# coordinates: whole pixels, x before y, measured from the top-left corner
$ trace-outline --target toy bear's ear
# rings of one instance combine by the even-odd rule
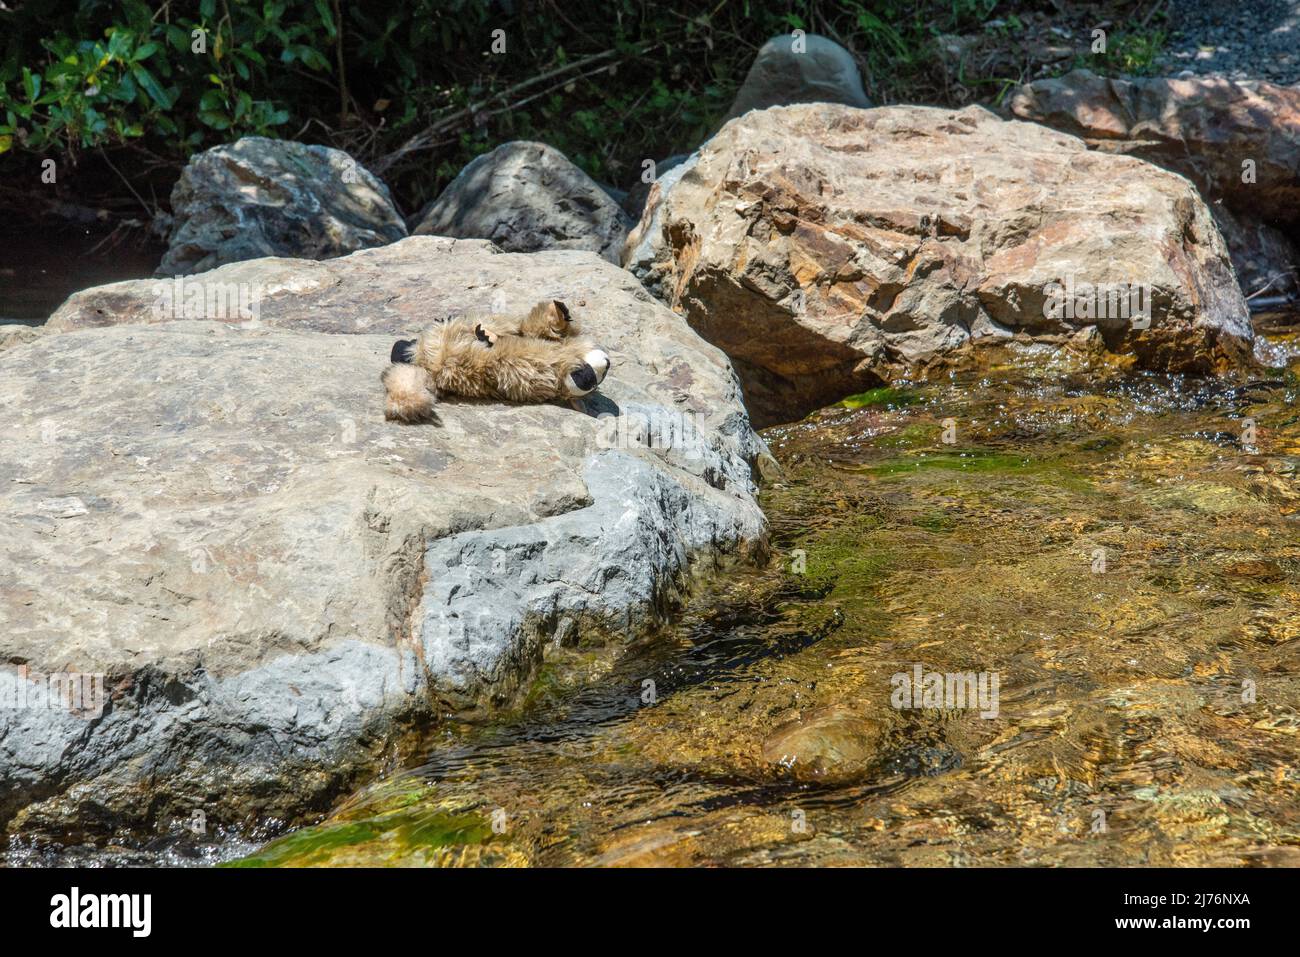
[[[570,312],[567,306],[562,302],[558,300],[553,300],[552,302],[560,316],[565,322],[570,321]]]
[[[399,340],[394,343],[390,355],[390,362],[397,364],[412,363],[415,355],[417,339],[410,339],[408,340]]]

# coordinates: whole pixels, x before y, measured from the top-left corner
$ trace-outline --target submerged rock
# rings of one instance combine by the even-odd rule
[[[280,256],[320,260],[392,242],[408,234],[386,186],[345,152],[326,147],[252,136],[196,154],[185,168],[171,194],[172,216],[167,249],[157,273],[164,276],[198,273],[233,262],[269,256]]]
[[[843,783],[859,778],[882,758],[883,726],[843,705],[834,705],[818,709],[773,730],[762,743],[762,756],[765,763],[783,768],[799,780],[830,783]]]
[[[404,745],[407,732],[446,710],[509,701],[539,662],[544,643],[637,633],[670,609],[692,566],[761,544],[766,532],[750,470],[764,446],[751,430],[727,359],[646,294],[632,276],[584,251],[505,254],[487,242],[416,237],[329,261],[254,259],[181,281],[130,281],[80,292],[63,305],[40,338],[0,351],[0,400],[12,413],[0,444],[0,520],[6,529],[0,578],[0,694],[35,702],[49,675],[79,675],[102,683],[101,707],[74,713],[58,702],[0,711],[0,820],[29,832],[156,825],[201,809],[209,826],[302,816]],[[561,297],[614,359],[613,373],[578,408],[446,400],[434,426],[385,423],[379,377],[393,341],[450,312],[523,310],[542,297]],[[251,291],[252,317],[205,311],[233,290]]]
[[[769,39],[759,51],[727,114],[727,121],[751,110],[800,103],[824,102],[864,108],[872,106],[864,90],[855,58],[842,46],[822,35],[801,34],[783,34]]]
[[[738,366],[751,412],[760,424],[796,419],[820,405],[946,359],[973,342],[1024,338],[1060,343],[1094,326],[1112,352],[1133,354],[1145,368],[1204,373],[1248,361],[1252,329],[1225,247],[1205,205],[1187,181],[1136,159],[1090,152],[1080,140],[1033,124],[1003,121],[981,108],[890,107],[865,110],[815,103],[753,112],[731,122],[687,161],[659,180],[625,249],[624,263],[707,339],[724,349]]]
[[[612,196],[555,148],[542,143],[515,140],[471,161],[420,217],[414,234],[487,239],[509,252],[529,252],[552,248],[590,250],[615,263],[632,222]]]

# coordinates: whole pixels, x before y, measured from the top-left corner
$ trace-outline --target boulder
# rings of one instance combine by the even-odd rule
[[[123,825],[149,827],[202,810],[208,826],[299,820],[414,741],[410,733],[451,708],[473,713],[512,701],[549,644],[637,635],[669,613],[692,573],[730,554],[762,550],[766,531],[751,475],[764,446],[751,430],[729,362],[620,269],[583,250],[508,255],[487,242],[416,237],[324,262],[267,258],[239,263],[186,279],[123,282],[74,294],[38,338],[0,351],[0,401],[10,413],[0,444],[0,662],[0,700],[28,703],[0,710],[0,816],[11,831],[76,833]],[[406,427],[384,421],[380,376],[393,341],[450,312],[523,310],[542,297],[562,297],[614,360],[602,389],[572,406],[445,400],[435,425]],[[63,693],[69,683],[85,691],[74,709]]]
[[[1132,354],[1145,368],[1204,373],[1248,362],[1253,331],[1222,240],[1205,205],[1188,181],[1134,158],[1091,152],[1081,141],[1042,126],[999,119],[983,108],[887,107],[867,110],[815,103],[752,112],[729,123],[694,156],[658,181],[625,249],[624,264],[698,331],[733,357],[751,413],[759,424],[789,421],[849,394],[957,357],[969,343],[1025,339],[1058,343],[1095,328],[1111,352]]]
[[[345,152],[326,147],[252,136],[196,154],[187,164],[171,194],[172,215],[167,250],[157,271],[159,275],[193,274],[238,261],[273,256],[321,260],[392,242],[407,235],[404,222],[385,185]]]
[[[601,182],[597,182],[597,184],[603,192],[622,208],[628,197],[628,191],[619,188],[609,184]]]
[[[1021,87],[1010,102],[1014,115],[1082,137],[1096,148],[1138,156],[1184,175],[1196,183],[1207,199],[1222,199],[1234,212],[1269,221],[1300,223],[1300,88],[1255,81],[1242,82],[1216,77],[1109,79],[1079,69],[1059,78],[1040,80]],[[1247,176],[1242,163],[1253,161],[1253,172]]]
[[[470,162],[420,217],[414,234],[485,239],[510,252],[530,252],[552,248],[594,251],[607,260],[616,263],[631,222],[614,198],[559,151],[543,143],[516,141],[504,144]]]
[[[762,756],[765,763],[777,767],[801,782],[846,783],[859,779],[882,759],[884,730],[881,724],[842,705],[833,705],[814,710],[774,729],[762,742]]]
[[[36,326],[23,322],[8,322],[0,321],[0,351],[15,346],[29,342],[40,336],[43,330],[42,326]]]
[[[768,40],[759,51],[726,116],[727,121],[752,110],[799,103],[824,102],[863,108],[872,106],[864,91],[858,67],[852,55],[838,43],[819,34],[780,34]]]
[[[1227,246],[1240,287],[1246,296],[1296,296],[1300,291],[1300,250],[1286,233],[1248,215],[1237,216],[1219,202],[1210,206],[1215,221]]]
[[[688,158],[686,154],[676,154],[656,163],[654,180],[648,183],[638,178],[636,182],[627,192],[621,203],[622,208],[635,220],[639,217],[645,206],[649,193],[655,182],[670,170],[684,162]]]

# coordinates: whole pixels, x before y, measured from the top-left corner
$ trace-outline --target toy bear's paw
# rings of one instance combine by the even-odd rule
[[[417,342],[416,338],[407,340],[399,340],[394,343],[390,356],[390,362],[397,364],[408,364],[413,361]]]
[[[437,397],[434,390],[434,384],[427,370],[420,366],[408,363],[400,364],[395,363],[386,368],[381,377],[386,393],[385,419],[411,424],[436,420],[434,409]]]
[[[607,354],[601,350],[595,349],[588,352],[583,358],[583,362],[571,371],[566,377],[565,383],[570,395],[574,397],[586,395],[595,389],[604,379],[610,367],[610,360]]]
[[[485,344],[490,348],[496,344],[497,334],[486,329],[479,323],[475,328],[475,335],[477,339]]]

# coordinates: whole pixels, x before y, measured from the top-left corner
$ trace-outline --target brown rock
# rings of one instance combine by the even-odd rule
[[[1263,82],[1239,82],[1217,77],[1157,78],[1126,80],[1104,78],[1080,69],[1059,78],[1036,81],[1020,88],[1010,104],[1016,116],[1087,138],[1102,149],[1130,153],[1192,178],[1208,199],[1221,197],[1232,209],[1279,221],[1300,222],[1300,87],[1285,87]],[[1244,160],[1254,160],[1254,182],[1243,182]]]
[[[1233,578],[1254,581],[1261,583],[1275,583],[1285,580],[1286,575],[1277,562],[1267,559],[1257,559],[1238,562],[1225,566],[1224,574]]]
[[[1300,250],[1284,232],[1248,215],[1235,215],[1219,202],[1209,206],[1228,248],[1242,293],[1249,297],[1256,294],[1269,297],[1294,295],[1300,291]]]
[[[762,756],[766,763],[784,768],[800,780],[836,783],[858,778],[880,759],[883,730],[879,723],[863,716],[842,705],[833,705],[810,712],[799,719],[781,725],[772,731],[762,744]]]
[[[863,110],[828,104],[807,104],[752,112],[729,123],[694,156],[658,182],[624,251],[624,264],[736,363],[753,417],[759,425],[796,419],[817,406],[944,359],[972,342],[1020,337],[1061,342],[1094,325],[1112,352],[1133,353],[1146,368],[1205,373],[1246,361],[1253,332],[1222,240],[1204,203],[1187,181],[1133,158],[1090,152],[1082,141],[1033,124],[1003,121],[981,108],[891,107]],[[1149,329],[1117,314],[1049,315],[1051,290],[1071,280],[1077,284],[1145,286],[1151,309]]]

